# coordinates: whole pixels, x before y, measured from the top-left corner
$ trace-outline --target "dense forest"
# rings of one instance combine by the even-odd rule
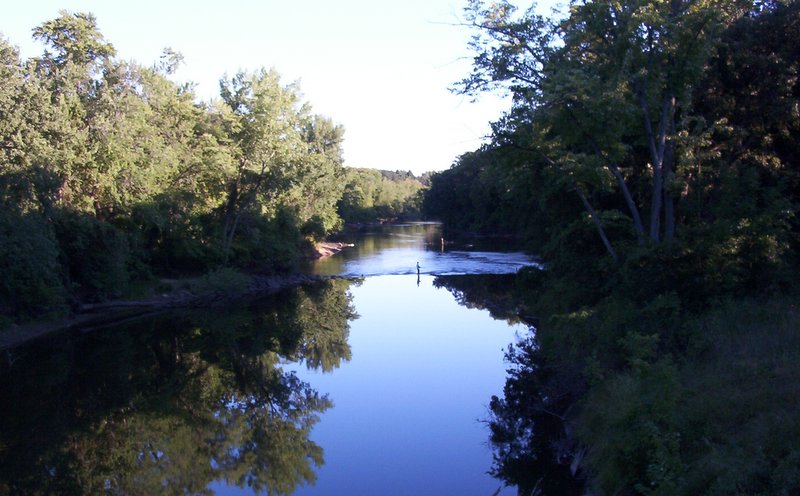
[[[314,114],[295,84],[284,84],[274,70],[243,71],[221,79],[219,98],[200,103],[191,84],[177,84],[169,78],[182,61],[180,54],[166,48],[160,60],[150,66],[119,59],[112,44],[103,37],[92,14],[63,12],[33,29],[33,36],[47,47],[41,56],[22,61],[11,41],[0,38],[0,273],[0,324],[48,315],[62,315],[78,302],[134,297],[148,291],[157,276],[199,275],[223,266],[264,273],[290,270],[299,259],[310,254],[313,244],[341,228],[344,220],[363,222],[418,215],[422,183],[410,174],[344,168],[342,154],[343,128],[327,117]]]
[[[800,492],[800,381],[800,316],[797,312],[798,195],[800,184],[800,3],[779,1],[700,0],[572,2],[562,17],[542,17],[534,8],[520,13],[510,3],[472,0],[466,9],[465,22],[474,30],[472,71],[455,89],[467,95],[506,90],[513,98],[512,108],[493,124],[492,143],[460,157],[450,170],[433,175],[423,210],[460,229],[518,234],[540,258],[546,270],[521,272],[512,291],[525,302],[519,311],[537,324],[533,335],[509,349],[510,372],[503,394],[491,400],[494,473],[527,494],[794,494]]]

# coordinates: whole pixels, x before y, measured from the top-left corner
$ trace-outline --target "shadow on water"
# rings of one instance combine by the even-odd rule
[[[489,442],[494,456],[490,474],[503,482],[507,486],[516,487],[520,496],[554,495],[567,496],[584,494],[585,488],[584,474],[577,472],[583,453],[569,433],[567,416],[578,390],[574,384],[582,380],[567,368],[550,366],[542,353],[535,331],[530,332],[508,346],[505,357],[508,368],[502,397],[495,395],[490,399],[488,424],[490,431]],[[527,320],[520,315],[521,295],[515,290],[515,274],[440,276],[433,281],[436,287],[445,288],[452,293],[460,305],[489,311],[493,318],[515,323]]]
[[[505,320],[512,325],[524,321],[520,313],[519,299],[514,290],[516,274],[482,274],[480,275],[449,275],[437,276],[433,283],[435,287],[447,289],[461,306],[483,310],[487,310],[494,319]]]
[[[272,494],[286,494],[315,479],[315,468],[323,464],[322,449],[308,438],[319,414],[332,406],[328,398],[281,366],[286,360],[299,362],[312,369],[332,370],[351,358],[348,340],[349,322],[356,317],[348,293],[349,281],[335,279],[293,289],[219,313],[175,313],[105,332],[76,332],[8,351],[0,366],[0,494],[96,494],[106,492],[127,494],[206,493],[209,482],[218,481]]]

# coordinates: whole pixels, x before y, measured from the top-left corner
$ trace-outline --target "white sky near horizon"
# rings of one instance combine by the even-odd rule
[[[0,33],[20,48],[22,59],[40,55],[44,47],[30,38],[33,27],[58,16],[59,10],[93,13],[106,40],[115,46],[119,58],[149,65],[157,61],[165,46],[184,54],[184,64],[172,78],[177,82],[196,82],[196,95],[204,101],[218,96],[218,79],[245,69],[276,68],[285,84],[297,81],[305,101],[310,102],[314,113],[326,115],[345,127],[344,157],[348,166],[412,171],[416,174],[449,168],[458,155],[478,148],[489,133],[489,122],[498,118],[510,103],[497,95],[483,95],[474,103],[471,98],[451,93],[448,88],[469,74],[471,57],[467,44],[472,32],[459,24],[466,0],[310,0],[158,1],[45,0],[7,1],[0,17]],[[526,9],[531,3],[519,1],[514,4]],[[539,2],[541,6],[549,5],[551,0]]]

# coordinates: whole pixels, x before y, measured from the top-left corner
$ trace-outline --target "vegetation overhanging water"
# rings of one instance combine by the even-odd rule
[[[0,489],[14,493],[60,493],[200,491],[207,486],[223,495],[243,489],[274,494],[370,494],[381,482],[384,495],[482,488],[490,495],[503,485],[486,474],[492,464],[481,419],[486,419],[488,398],[500,391],[504,377],[503,349],[527,328],[493,320],[484,308],[492,305],[482,292],[481,276],[416,275],[415,261],[432,255],[424,239],[442,239],[437,224],[415,224],[382,229],[379,234],[365,235],[362,245],[376,246],[359,256],[365,260],[385,252],[410,262],[413,273],[374,276],[363,279],[325,279],[219,310],[181,310],[102,329],[64,333],[4,353],[0,385],[4,401],[0,414]],[[447,273],[446,260],[463,263],[438,249],[438,266]],[[509,284],[516,266],[508,265],[498,284]],[[512,263],[506,254],[497,253],[497,264]],[[481,261],[472,260],[473,267],[480,272]],[[479,260],[489,260],[492,254],[485,251]]]

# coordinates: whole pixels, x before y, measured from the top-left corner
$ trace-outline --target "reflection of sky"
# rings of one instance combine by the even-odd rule
[[[440,252],[401,248],[386,250],[369,257],[345,262],[340,275],[347,276],[398,275],[416,273],[416,262],[420,263],[420,272],[424,274],[445,275],[474,274],[499,274],[514,273],[521,268],[532,264],[531,258],[523,253],[508,253],[453,251]]]
[[[334,405],[314,428],[310,437],[324,449],[325,463],[318,472],[317,486],[300,488],[295,495],[425,495],[462,494],[491,496],[503,484],[487,475],[492,461],[488,427],[479,421],[488,418],[487,405],[492,395],[501,395],[506,375],[503,353],[518,333],[528,332],[524,326],[511,326],[491,318],[488,312],[459,306],[450,291],[433,287],[434,275],[479,274],[506,274],[536,263],[523,253],[452,250],[442,250],[440,225],[420,223],[381,228],[352,240],[354,246],[314,263],[308,271],[319,275],[368,276],[360,286],[350,286],[359,318],[351,323],[350,340],[352,360],[331,373],[310,371],[300,364],[285,365],[322,394],[329,394]],[[211,487],[219,494],[247,494],[217,483]],[[506,488],[499,494],[512,495],[516,490]],[[419,263],[422,276],[418,279],[415,265]]]
[[[493,494],[502,484],[486,474],[491,465],[491,451],[487,444],[489,431],[479,420],[487,418],[487,405],[491,396],[501,394],[505,378],[504,350],[524,328],[491,319],[488,312],[459,307],[449,291],[432,287],[433,276],[422,276],[419,288],[414,275],[374,277],[351,289],[359,319],[351,324],[350,338],[353,360],[330,374],[298,371],[320,392],[329,394],[335,406],[324,415],[310,437],[325,449],[325,460],[316,486],[298,491],[302,495],[390,495]]]
[[[354,245],[331,257],[317,261],[310,269],[312,273],[323,275],[339,275],[350,277],[389,275],[416,274],[416,264],[420,263],[420,272],[424,274],[445,275],[474,274],[502,274],[513,273],[525,266],[536,265],[530,256],[520,252],[492,252],[484,251],[442,250],[437,225],[427,224],[407,224],[395,230],[371,233],[354,240]]]
[[[286,369],[293,370],[322,394],[328,394],[334,406],[323,414],[310,437],[324,449],[324,464],[318,471],[316,486],[298,488],[296,495],[443,495],[448,494],[490,496],[503,484],[487,475],[492,460],[487,426],[480,421],[488,417],[487,406],[491,396],[502,394],[505,377],[504,349],[520,334],[528,332],[523,325],[509,326],[506,322],[493,320],[488,312],[459,306],[450,292],[433,286],[434,276],[423,275],[418,286],[416,274],[367,278],[360,286],[352,286],[351,291],[359,318],[351,323],[350,338],[352,360],[330,373],[306,370],[305,365],[287,364]],[[248,492],[213,484],[218,494],[244,494]],[[516,494],[514,489],[506,488],[500,494]]]

